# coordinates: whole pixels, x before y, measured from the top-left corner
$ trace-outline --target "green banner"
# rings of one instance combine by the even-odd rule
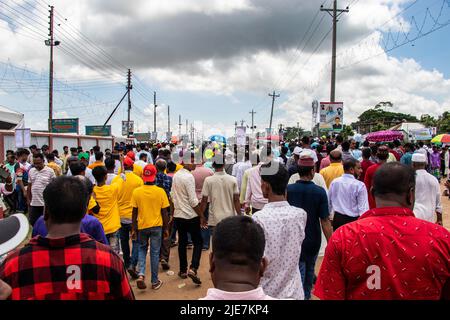
[[[85,127],[86,131],[86,135],[93,136],[111,136],[111,125],[104,126],[100,125],[98,126],[87,126]]]
[[[55,133],[73,133],[78,134],[79,125],[79,121],[78,117],[73,119],[52,119],[52,132]]]

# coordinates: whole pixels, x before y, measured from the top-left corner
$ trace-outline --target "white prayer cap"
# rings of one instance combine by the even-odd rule
[[[304,149],[300,154],[300,158],[313,158],[314,160],[314,155],[312,150],[308,149]]]
[[[421,153],[414,153],[412,156],[412,162],[419,163],[427,163],[427,160],[425,155]]]
[[[301,156],[300,155],[303,149],[302,148],[297,146],[297,148],[296,146],[293,152],[294,156],[295,155]]]

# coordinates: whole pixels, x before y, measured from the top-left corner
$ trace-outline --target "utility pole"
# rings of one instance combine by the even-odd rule
[[[278,96],[274,90],[273,93],[274,94],[269,94],[270,97],[272,97],[272,104],[270,120],[269,131],[271,132],[269,133],[271,136],[272,132],[272,127],[273,113],[274,109],[275,99],[280,97],[279,93]]]
[[[50,54],[49,77],[49,108],[48,131],[52,132],[53,109],[53,74],[54,70],[53,63],[53,51],[54,51],[53,47],[59,45],[61,41],[54,41],[54,6],[50,6],[49,15],[49,39],[45,41],[46,46],[50,46]]]
[[[156,110],[157,106],[156,101],[156,90],[154,93],[154,133],[158,132],[157,131],[156,128]]]
[[[181,115],[179,115],[179,134],[178,138],[180,141],[181,137],[181,132],[182,128]]]
[[[251,125],[252,132],[252,136],[254,133],[254,128],[255,130],[254,121],[254,115],[257,113],[253,110],[253,108],[251,112],[249,112],[252,116],[252,127]]]
[[[168,132],[170,132],[170,105],[168,105]]]
[[[186,136],[188,133],[188,119],[186,119]]]
[[[245,120],[241,120],[241,127],[245,126],[244,125]]]
[[[127,137],[130,138],[130,130],[131,112],[131,97],[130,95],[132,87],[131,80],[131,71],[132,70],[128,69],[127,80],[127,86],[128,104],[128,113],[127,124],[128,130]]]
[[[334,0],[333,7],[332,9],[324,9],[322,4],[320,10],[329,13],[333,20],[333,29],[332,52],[332,64],[331,83],[331,87],[330,102],[335,102],[335,95],[336,73],[336,60],[337,38],[337,26],[338,18],[344,13],[349,12],[349,8],[343,9],[337,9],[337,0]]]

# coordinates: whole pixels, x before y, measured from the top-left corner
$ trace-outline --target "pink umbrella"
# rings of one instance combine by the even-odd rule
[[[371,133],[366,136],[366,140],[370,142],[388,142],[396,140],[403,140],[404,137],[403,132],[399,131],[394,131],[388,130],[386,131],[380,131]]]

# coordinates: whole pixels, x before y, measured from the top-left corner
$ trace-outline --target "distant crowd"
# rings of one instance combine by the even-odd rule
[[[359,142],[338,137],[306,137],[293,141],[255,143],[239,146],[212,141],[193,147],[165,143],[117,144],[111,149],[72,147],[65,146],[61,153],[46,146],[7,151],[6,160],[1,166],[0,191],[3,200],[0,207],[0,232],[12,236],[0,244],[0,298],[77,300],[82,299],[135,299],[130,283],[135,281],[138,290],[159,290],[163,285],[159,272],[171,270],[170,251],[177,246],[180,279],[191,279],[195,287],[203,284],[198,271],[205,258],[202,252],[209,251],[209,267],[214,288],[209,288],[205,299],[244,300],[275,299],[310,300],[313,295],[321,299],[450,299],[450,232],[443,227],[442,189],[449,196],[449,150],[447,146],[394,142],[386,143]],[[21,236],[26,242],[10,253],[13,239]],[[326,250],[318,274],[316,266],[320,252]],[[26,238],[25,228],[32,227],[32,239]],[[191,248],[193,252],[189,263],[187,254]]]

